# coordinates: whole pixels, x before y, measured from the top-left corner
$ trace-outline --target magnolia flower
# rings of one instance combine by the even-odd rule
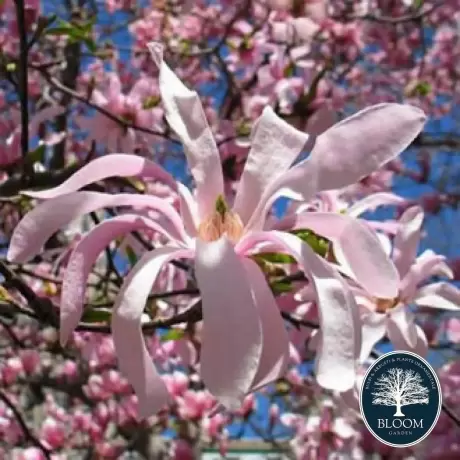
[[[110,112],[124,121],[142,128],[153,128],[161,118],[161,112],[156,107],[158,100],[154,86],[149,78],[141,78],[126,96],[122,91],[122,85],[116,73],[110,73],[108,79],[108,86],[104,92],[97,89],[93,90],[92,95],[93,102],[103,109]],[[101,112],[97,112],[92,118],[80,117],[78,124],[89,131],[89,139],[105,143],[109,151],[115,151],[120,150],[130,153],[134,151],[139,140],[153,139],[151,135],[143,133],[139,139],[139,133],[132,128],[123,127],[116,121],[111,119]]]
[[[421,235],[421,230],[424,214],[422,208],[414,206],[405,211],[400,219],[400,226],[396,233],[393,243],[392,257],[398,270],[400,279],[398,295],[392,298],[374,298],[365,293],[359,288],[355,288],[358,304],[363,307],[361,314],[363,325],[363,341],[360,358],[363,362],[368,358],[373,346],[377,343],[387,334],[396,349],[404,349],[415,352],[423,356],[427,351],[427,340],[423,329],[414,322],[414,316],[407,306],[413,304],[418,306],[436,308],[451,311],[457,311],[460,307],[460,290],[450,283],[442,281],[422,286],[423,282],[438,274],[452,279],[453,275],[443,256],[435,254],[429,249],[416,258],[417,250]],[[392,251],[390,246],[387,251]]]
[[[196,197],[152,161],[129,155],[113,155],[94,160],[56,188],[40,192],[27,192],[29,196],[47,200],[24,217],[15,230],[8,253],[9,260],[21,262],[33,256],[56,230],[77,216],[105,207],[133,206],[153,209],[164,217],[156,220],[134,213],[121,215],[100,223],[80,241],[70,257],[62,288],[60,337],[63,345],[81,318],[85,284],[92,265],[101,251],[114,239],[134,230],[152,229],[164,235],[171,244],[144,254],[125,280],[113,308],[112,331],[119,366],[133,386],[138,397],[141,415],[147,416],[159,410],[167,398],[168,392],[150,357],[142,336],[141,317],[151,288],[164,264],[176,259],[194,259],[196,280],[201,294],[203,321],[200,374],[210,392],[227,408],[236,408],[247,393],[276,379],[284,373],[289,357],[289,340],[274,297],[260,268],[250,257],[265,247],[291,254],[305,273],[314,291],[320,314],[321,339],[318,344],[316,374],[319,384],[326,388],[342,391],[352,388],[355,378],[354,364],[360,343],[360,328],[353,296],[336,270],[296,236],[281,231],[264,231],[265,217],[276,199],[284,195],[297,200],[310,200],[318,191],[344,187],[369,174],[397,155],[409,145],[424,125],[425,116],[418,108],[396,104],[381,104],[362,111],[319,135],[309,158],[289,168],[306,144],[309,137],[278,118],[271,108],[266,108],[254,127],[251,135],[252,145],[232,208],[223,200],[224,186],[219,154],[197,93],[186,88],[163,60],[161,45],[151,44],[150,49],[160,71],[160,91],[168,123],[182,141],[196,186]],[[341,225],[339,246],[345,242],[345,234],[348,230],[355,251],[344,251],[342,259],[358,276],[364,273],[359,267],[375,263],[379,269],[371,268],[372,275],[379,273],[378,280],[364,276],[363,284],[372,291],[388,296],[397,295],[393,267],[378,243],[362,225],[352,226],[348,218]],[[180,193],[181,216],[167,203],[153,196],[126,194],[114,195],[77,190],[92,182],[115,176],[157,177]],[[326,214],[324,226],[331,223]]]
[[[13,125],[17,126],[11,134],[5,141],[4,145],[0,145],[0,166],[8,166],[14,163],[21,158],[21,136],[22,130],[20,124],[12,122]],[[39,129],[41,124],[65,112],[65,108],[60,106],[50,106],[39,111],[31,117],[29,125],[29,137],[33,140],[39,133]],[[62,133],[53,133],[45,138],[40,140],[40,145],[51,146],[55,145],[61,142],[65,136],[65,133],[61,132]]]

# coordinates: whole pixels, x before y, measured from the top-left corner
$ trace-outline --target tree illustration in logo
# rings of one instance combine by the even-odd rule
[[[423,381],[420,374],[412,370],[406,370],[399,368],[391,368],[377,379],[374,385],[376,391],[372,393],[374,398],[371,404],[375,405],[396,406],[396,411],[393,416],[401,417],[405,415],[401,411],[401,407],[416,404],[428,404],[429,400],[428,396],[429,392],[428,388],[422,385]]]

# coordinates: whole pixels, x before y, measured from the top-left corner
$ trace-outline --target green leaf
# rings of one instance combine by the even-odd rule
[[[314,252],[323,257],[325,257],[329,247],[329,242],[325,239],[311,231],[307,229],[297,229],[290,232],[295,235],[303,241],[307,243],[313,250]]]
[[[172,340],[179,340],[184,337],[185,333],[185,331],[181,329],[173,328],[169,330],[165,333],[166,334],[161,335],[160,340],[162,342],[164,342]]]
[[[46,151],[46,146],[43,144],[37,148],[33,151],[29,152],[28,157],[31,163],[42,162],[44,161],[44,159]]]
[[[131,265],[133,266],[137,263],[138,259],[136,254],[132,248],[131,246],[126,246],[126,249],[125,247],[127,257]]]
[[[278,295],[281,294],[291,292],[292,288],[292,284],[290,281],[286,281],[281,279],[281,280],[270,282],[270,286],[274,295]]]
[[[267,262],[275,264],[292,264],[296,263],[296,260],[291,256],[287,254],[279,253],[272,253],[266,252],[268,253],[262,253],[258,254],[253,257],[257,262],[260,261]]]
[[[17,66],[16,67],[16,63],[12,62],[11,62],[7,64],[6,67],[7,72],[13,72],[15,71]]]
[[[143,104],[142,108],[145,110],[151,109],[157,106],[160,102],[160,97],[158,96],[151,96],[147,98],[146,99],[143,103]]]
[[[89,51],[90,51],[93,53],[95,53],[97,50],[97,46],[93,39],[91,38],[85,38],[84,41]]]
[[[89,323],[106,323],[110,321],[111,317],[111,312],[110,310],[102,309],[87,309],[84,313],[82,318],[82,322]]]

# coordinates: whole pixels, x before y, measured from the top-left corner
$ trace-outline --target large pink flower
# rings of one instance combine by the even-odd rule
[[[392,257],[399,274],[398,295],[391,298],[375,298],[359,288],[354,289],[358,303],[362,307],[361,314],[363,325],[363,341],[361,353],[361,361],[367,360],[374,345],[387,335],[396,349],[404,349],[416,352],[421,355],[426,355],[428,349],[426,336],[422,328],[415,323],[413,314],[407,307],[412,304],[422,307],[434,308],[450,311],[458,311],[460,307],[460,290],[450,283],[443,281],[426,284],[426,281],[438,274],[452,279],[453,275],[447,264],[444,256],[434,254],[431,250],[427,250],[417,257],[417,251],[420,239],[424,214],[422,209],[418,206],[412,206],[405,211],[399,220],[400,225],[394,237],[393,248],[389,246],[387,250],[392,252]]]
[[[269,108],[265,109],[252,131],[252,144],[232,210],[223,200],[224,186],[219,154],[197,93],[186,88],[163,60],[161,45],[151,44],[151,52],[160,69],[160,91],[168,122],[182,141],[196,186],[196,197],[158,166],[150,161],[131,155],[114,155],[98,159],[87,165],[58,187],[43,192],[28,192],[29,196],[49,200],[39,205],[20,222],[12,238],[8,254],[9,259],[20,263],[40,251],[42,245],[57,229],[78,216],[103,207],[133,206],[156,210],[163,219],[145,217],[135,213],[121,215],[100,223],[79,242],[70,258],[63,285],[61,304],[61,342],[65,343],[81,318],[85,283],[91,268],[98,255],[113,239],[135,230],[153,229],[167,237],[169,245],[146,253],[126,278],[113,309],[112,331],[120,368],[132,384],[138,396],[141,414],[147,416],[161,408],[168,396],[164,382],[154,366],[142,337],[141,318],[151,287],[164,264],[177,259],[194,259],[196,280],[201,293],[203,323],[200,373],[209,390],[226,407],[238,406],[245,394],[278,378],[284,371],[289,358],[289,341],[275,299],[261,270],[249,256],[265,248],[289,253],[294,257],[312,285],[320,312],[321,339],[318,345],[316,377],[322,387],[342,391],[352,388],[355,380],[354,364],[360,345],[360,328],[353,296],[334,267],[314,253],[310,247],[295,236],[285,232],[264,230],[265,216],[277,198],[284,195],[297,200],[309,200],[319,191],[344,187],[369,174],[397,155],[409,145],[424,125],[425,115],[417,108],[395,104],[381,104],[362,111],[319,135],[309,158],[290,167],[306,144],[308,136],[284,122]],[[109,177],[134,175],[159,178],[178,191],[181,197],[181,216],[167,203],[153,196],[126,194],[114,195],[77,190],[92,182]],[[378,289],[394,295],[397,289],[395,271],[376,240],[368,237],[363,227],[358,226],[363,242],[354,233],[351,238],[356,250],[346,252],[343,258],[355,268],[360,263],[359,254],[365,257],[374,250],[384,255],[372,259],[380,267],[378,280],[383,287]]]

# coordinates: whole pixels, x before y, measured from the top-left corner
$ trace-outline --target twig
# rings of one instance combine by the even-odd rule
[[[30,442],[42,451],[46,459],[51,460],[51,451],[46,448],[33,434],[27,425],[23,417],[14,404],[6,395],[3,391],[0,390],[0,398],[8,408],[12,411],[26,438]]]
[[[19,66],[19,89],[21,120],[21,149],[23,158],[25,159],[29,150],[29,132],[28,97],[28,51],[27,34],[25,20],[24,0],[15,0],[18,29],[20,45]],[[26,161],[24,165],[24,179],[32,176],[34,171],[32,165]]]

